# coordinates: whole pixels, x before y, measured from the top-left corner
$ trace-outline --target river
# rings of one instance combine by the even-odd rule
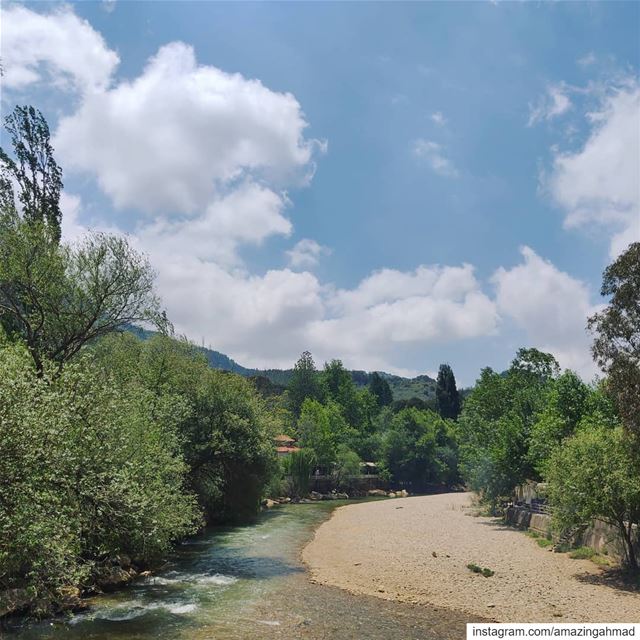
[[[244,526],[211,529],[181,545],[163,570],[114,593],[92,598],[89,610],[68,617],[23,625],[5,632],[4,637],[25,640],[247,640],[269,638],[397,640],[446,640],[465,637],[465,623],[470,617],[446,610],[394,603],[372,597],[352,595],[339,589],[313,584],[300,560],[300,551],[313,535],[313,531],[339,503],[323,502],[314,504],[281,506],[261,514],[256,523]]]

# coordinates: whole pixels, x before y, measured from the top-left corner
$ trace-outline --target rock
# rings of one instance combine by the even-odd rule
[[[134,569],[128,571],[119,566],[101,566],[103,567],[98,567],[95,573],[95,584],[101,589],[107,591],[117,588],[128,583],[137,575]]]
[[[268,509],[269,509],[279,504],[279,503],[271,499],[266,499],[264,502],[264,507]]]
[[[125,554],[121,554],[117,556],[115,560],[117,564],[126,569],[130,568],[132,564],[131,558]]]
[[[401,491],[396,494],[400,497],[408,497],[409,494],[408,493],[406,490],[402,489]]]
[[[291,498],[289,497],[279,497],[277,501],[281,504],[287,504],[291,502]]]
[[[139,576],[142,577],[148,577],[152,575],[152,572],[148,570],[147,570],[139,573]]]
[[[488,609],[489,608],[494,608],[496,605],[494,603],[490,603],[486,605]]]
[[[59,600],[55,603],[57,608],[63,611],[76,611],[87,607],[87,605],[81,600],[81,592],[79,588],[72,586],[66,586],[58,589]]]
[[[391,498],[395,498],[396,497],[396,493],[394,492],[389,492],[387,495],[387,497]]]
[[[303,498],[299,500],[299,503],[305,504],[309,504],[315,502],[314,500],[306,498]]]
[[[437,553],[434,551],[432,551],[432,556],[435,558],[437,558]]]
[[[345,493],[336,493],[335,495],[335,499],[347,500],[349,499],[349,495]]]
[[[309,498],[312,500],[316,501],[321,500],[324,498],[323,494],[320,493],[315,491],[311,491]]]
[[[367,494],[368,496],[381,497],[385,497],[388,495],[387,494],[384,490],[378,489],[367,490]]]

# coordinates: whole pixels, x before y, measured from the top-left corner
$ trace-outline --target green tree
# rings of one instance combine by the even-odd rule
[[[445,444],[446,424],[438,414],[430,411],[420,411],[416,409],[403,409],[392,418],[388,429],[383,437],[382,448],[382,462],[384,467],[391,475],[393,481],[404,486],[409,485],[415,491],[425,491],[430,485],[444,483],[449,475],[449,471],[446,467],[446,454],[440,447]]]
[[[533,467],[543,476],[548,459],[563,440],[573,434],[585,414],[589,409],[589,399],[593,392],[582,381],[573,371],[566,371],[554,381],[546,405],[539,415],[532,427],[529,449],[529,458]]]
[[[57,366],[45,360],[43,376],[39,376],[23,344],[2,344],[0,350],[0,410],[2,435],[0,444],[0,589],[29,588],[42,600],[56,601],[66,585],[90,584],[102,565],[125,553],[141,566],[156,561],[170,550],[173,541],[195,530],[201,522],[194,496],[185,488],[187,469],[181,452],[177,425],[185,404],[176,398],[159,403],[141,387],[122,383],[114,377],[96,369],[85,356],[54,377]]]
[[[587,525],[596,517],[616,528],[624,545],[626,562],[631,569],[638,571],[638,559],[635,549],[640,539],[640,463],[629,445],[629,436],[620,428],[610,428],[592,425],[590,428],[581,428],[552,454],[548,468],[549,498],[554,507],[554,523],[559,530],[566,530],[576,526]]]
[[[387,381],[377,372],[372,372],[369,383],[369,391],[375,396],[377,404],[380,407],[389,406],[393,401],[393,395],[390,387]]]
[[[188,467],[187,480],[189,488],[196,494],[208,522],[242,520],[255,515],[266,486],[278,469],[272,439],[282,428],[272,418],[251,382],[238,375],[211,369],[203,355],[191,344],[160,335],[143,342],[128,334],[108,336],[94,348],[96,360],[120,379],[142,385],[160,407],[176,398],[185,408],[177,421],[176,428],[182,443],[182,452]]]
[[[298,423],[299,442],[302,447],[312,451],[318,465],[328,466],[335,460],[336,450],[336,440],[331,428],[330,414],[324,406],[316,400],[307,397],[303,404]]]
[[[455,377],[449,364],[441,364],[439,370],[437,378],[436,395],[437,410],[442,418],[456,420],[461,410],[461,400],[457,389]]]
[[[345,445],[339,445],[336,454],[336,464],[333,471],[334,481],[336,487],[341,490],[349,490],[353,488],[354,484],[354,478],[360,475],[362,462],[358,454]]]
[[[498,374],[489,369],[484,369],[472,392],[467,398],[456,429],[459,441],[461,471],[466,481],[487,500],[494,505],[500,497],[508,496],[516,485],[526,480],[541,477],[534,467],[529,451],[532,428],[545,406],[559,368],[553,356],[534,349],[520,349],[506,374]]]
[[[90,234],[77,244],[71,247],[54,242],[49,228],[39,222],[27,223],[14,212],[0,212],[0,311],[3,325],[8,333],[20,338],[26,343],[38,372],[42,375],[44,359],[52,360],[61,369],[84,345],[104,335],[139,321],[153,322],[158,326],[166,326],[166,319],[159,309],[159,302],[153,291],[154,273],[145,257],[136,252],[125,238],[101,234]]]
[[[604,271],[601,295],[610,297],[609,307],[589,318],[588,326],[595,335],[592,351],[596,362],[608,376],[608,386],[616,400],[618,410],[627,429],[640,437],[640,242],[635,242]]]
[[[288,390],[289,408],[295,418],[299,417],[305,399],[309,398],[319,400],[322,398],[322,393],[321,386],[317,370],[312,356],[309,351],[305,351],[301,355],[294,367],[291,379],[288,385]]]
[[[6,206],[14,207],[14,197],[11,179],[19,186],[18,199],[21,205],[22,214],[27,222],[45,224],[54,241],[59,241],[61,233],[61,213],[59,203],[62,186],[62,173],[53,156],[53,149],[50,143],[50,133],[48,125],[41,112],[30,106],[16,106],[13,112],[4,119],[5,128],[10,135],[15,159],[11,158],[4,149],[0,148],[0,201]]]

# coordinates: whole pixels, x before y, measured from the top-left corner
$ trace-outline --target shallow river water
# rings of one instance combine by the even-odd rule
[[[213,529],[181,545],[169,564],[160,572],[115,593],[96,597],[88,610],[69,617],[21,626],[0,636],[22,640],[226,640],[275,638],[396,640],[464,638],[467,616],[446,610],[394,603],[372,597],[352,595],[342,590],[311,583],[300,558],[300,551],[313,535],[313,531],[339,503],[325,502],[316,504],[283,506],[261,514],[256,524],[245,526]]]

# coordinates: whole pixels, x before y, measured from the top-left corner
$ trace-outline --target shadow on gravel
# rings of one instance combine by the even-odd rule
[[[580,574],[576,574],[575,578],[579,581],[584,583],[609,587],[613,589],[634,593],[640,593],[640,575],[636,574],[634,575],[622,570],[614,568],[610,568],[594,574],[588,573]]]

